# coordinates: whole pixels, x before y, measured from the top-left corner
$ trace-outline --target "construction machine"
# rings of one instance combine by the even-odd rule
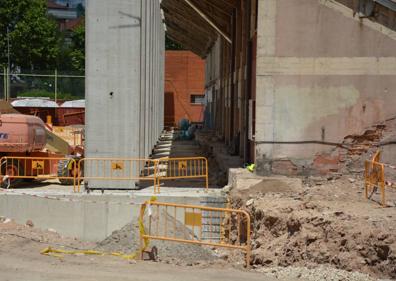
[[[39,173],[44,174],[49,174],[53,171],[57,171],[58,176],[68,177],[79,171],[70,165],[71,162],[75,163],[72,159],[77,160],[84,155],[84,150],[82,145],[73,146],[52,131],[39,117],[21,114],[8,105],[4,102],[0,102],[0,110],[6,114],[0,114],[0,158],[4,157],[0,164],[2,174],[4,177],[0,179],[2,187],[8,187],[17,185],[22,179],[12,177],[19,176],[25,176],[30,179],[34,179]],[[44,159],[63,158],[56,163],[53,161],[46,161],[43,170],[38,171],[33,164],[33,157]],[[69,180],[60,180],[61,184],[68,184],[73,183]],[[57,168],[52,166],[57,164]],[[20,158],[26,158],[21,161]]]

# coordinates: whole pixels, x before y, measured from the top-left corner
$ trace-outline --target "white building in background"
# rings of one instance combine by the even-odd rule
[[[50,100],[39,98],[28,98],[24,99],[15,100],[10,104],[14,107],[31,107],[50,108],[57,108],[60,106],[55,102]]]
[[[58,4],[62,5],[66,5],[69,4],[69,7],[73,8],[77,7],[78,4],[82,4],[85,8],[85,0],[56,0],[55,2]]]
[[[85,108],[85,100],[74,100],[72,101],[68,101],[64,102],[61,106],[63,108]]]
[[[53,17],[58,21],[65,21],[75,19],[78,17],[77,10],[73,8],[69,7],[65,4],[61,4],[57,3],[54,1],[48,1],[47,4],[47,14]]]

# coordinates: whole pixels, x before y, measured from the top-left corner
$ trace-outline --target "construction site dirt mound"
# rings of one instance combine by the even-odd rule
[[[168,241],[150,240],[149,248],[156,247],[158,252],[158,260],[164,262],[179,265],[198,265],[204,262],[207,263],[216,259],[214,252],[210,249],[199,245],[178,243]],[[139,227],[138,223],[129,223],[121,229],[113,232],[110,236],[98,244],[97,249],[107,251],[129,253],[137,252],[140,248],[140,244]],[[179,236],[184,234],[184,229],[179,225],[177,228],[177,233],[169,233],[170,237],[174,235]]]
[[[348,271],[356,271],[368,274],[377,278],[396,278],[396,208],[381,208],[378,204],[364,199],[362,194],[363,182],[357,179],[342,178],[338,180],[326,181],[311,187],[305,186],[302,191],[290,192],[257,192],[257,185],[252,185],[252,192],[248,194],[246,189],[241,197],[239,192],[231,192],[234,207],[241,207],[246,209],[250,212],[252,219],[252,262],[254,267],[259,268],[286,267],[314,267],[320,265],[325,265]],[[396,198],[395,192],[388,191],[387,195],[390,200]]]

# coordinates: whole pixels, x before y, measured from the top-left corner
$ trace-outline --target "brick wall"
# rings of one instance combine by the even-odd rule
[[[165,74],[166,74],[165,83],[165,126],[176,125],[183,117],[193,122],[202,122],[203,116],[204,106],[200,104],[191,104],[191,95],[204,95],[204,62],[202,59],[191,52],[187,51],[166,51]]]

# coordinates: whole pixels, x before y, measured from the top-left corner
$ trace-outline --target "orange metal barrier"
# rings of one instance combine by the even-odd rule
[[[246,253],[246,267],[250,266],[251,247],[250,226],[250,216],[246,211],[242,210],[198,206],[167,203],[162,203],[154,201],[147,201],[142,206],[140,214],[140,220],[143,224],[144,229],[140,233],[141,244],[143,249],[147,246],[149,240],[158,240],[178,242],[241,250]]]
[[[69,175],[69,170],[73,171],[77,168],[77,164],[75,160],[71,158],[59,157],[15,157],[7,156],[0,159],[0,163],[1,167],[0,171],[0,175],[3,184],[6,183],[8,188],[11,184],[19,179],[38,179],[42,180],[57,179],[61,182],[64,181],[70,181],[73,185],[75,190],[76,182],[76,173],[71,173],[74,175]],[[66,169],[66,173],[60,165],[65,165],[66,163],[70,169]]]
[[[81,159],[77,162],[75,159],[63,157],[12,157],[8,156],[0,159],[1,163],[1,167],[0,176],[10,181],[18,179],[57,179],[61,181],[70,181],[74,187],[74,192],[80,192],[81,188],[81,182],[85,180],[112,181],[153,181],[154,193],[160,193],[160,187],[161,181],[167,180],[190,179],[204,179],[206,191],[208,190],[208,162],[206,158],[202,157],[180,158],[163,158],[154,160],[150,159],[116,158],[85,158]],[[64,170],[59,174],[60,162],[68,162],[68,169]],[[68,171],[76,171],[71,173]]]
[[[156,188],[154,193],[160,193],[160,185],[161,181],[166,180],[189,179],[197,179],[201,178],[205,180],[205,187],[208,192],[208,160],[203,157],[192,157],[190,158],[162,158],[158,160],[157,190]]]
[[[78,129],[71,127],[64,127],[54,126],[53,125],[52,130],[53,133],[69,143],[69,145],[76,146],[80,146],[84,145],[83,138],[83,129]]]
[[[116,181],[152,181],[155,187],[157,180],[156,176],[157,174],[157,161],[149,159],[115,158],[83,158],[78,163],[79,170],[84,170],[84,175],[80,174],[78,175],[77,184],[77,191],[80,192],[81,181],[86,180]]]
[[[379,163],[380,159],[380,151],[377,151],[371,160],[365,160],[365,195],[366,199],[370,199],[377,189],[377,188],[381,188],[381,203],[384,208],[386,206],[385,191],[385,164]]]

